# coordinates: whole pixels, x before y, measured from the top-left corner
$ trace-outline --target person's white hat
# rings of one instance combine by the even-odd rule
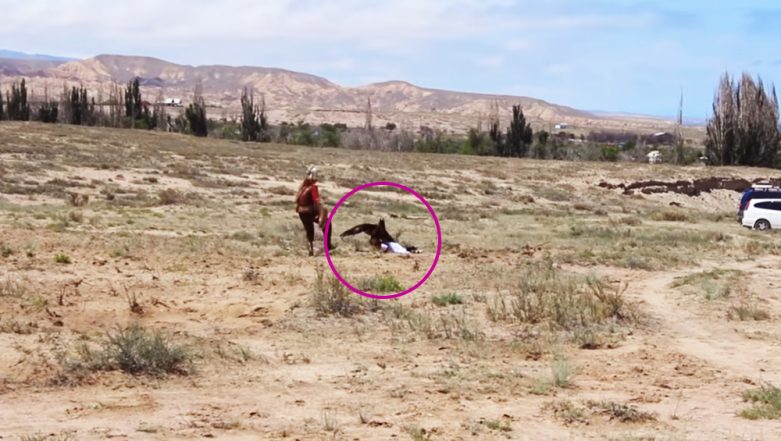
[[[307,175],[305,176],[309,179],[314,180],[316,181],[318,176],[318,168],[314,165],[310,165],[307,170]]]

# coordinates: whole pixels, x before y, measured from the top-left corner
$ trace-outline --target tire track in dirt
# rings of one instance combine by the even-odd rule
[[[719,268],[773,274],[772,267],[778,268],[781,264],[781,256],[770,256],[753,261],[721,264],[717,262],[708,262],[693,269],[665,273],[633,283],[629,291],[643,301],[647,310],[651,315],[660,335],[669,339],[671,348],[698,358],[717,368],[723,369],[734,375],[754,381],[765,381],[781,385],[781,370],[775,368],[781,364],[781,353],[778,349],[779,344],[765,340],[753,340],[740,335],[727,319],[723,317],[704,316],[692,308],[697,304],[691,304],[684,298],[684,294],[671,287],[674,280],[679,277]]]

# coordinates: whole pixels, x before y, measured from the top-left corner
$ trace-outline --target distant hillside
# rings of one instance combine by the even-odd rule
[[[21,60],[36,61],[74,61],[75,59],[71,58],[48,55],[40,54],[32,54],[10,50],[0,49],[0,58]]]
[[[135,77],[142,78],[143,91],[147,99],[153,100],[162,90],[165,96],[181,98],[188,102],[198,78],[202,81],[205,98],[208,104],[219,107],[210,112],[212,117],[231,117],[238,114],[241,91],[246,86],[253,88],[258,96],[263,94],[272,122],[304,120],[311,123],[339,122],[358,127],[364,125],[367,102],[371,99],[375,126],[391,122],[401,127],[416,128],[423,125],[460,133],[485,122],[493,102],[498,103],[504,120],[509,119],[511,105],[520,104],[533,125],[553,130],[554,123],[566,122],[572,131],[607,130],[633,130],[643,132],[665,130],[672,127],[672,121],[648,117],[603,116],[528,97],[480,94],[422,88],[403,81],[391,81],[354,88],[340,86],[324,78],[277,68],[240,66],[185,66],[154,58],[112,55],[100,55],[89,59],[64,62],[60,60],[0,59],[0,87],[5,90],[11,82],[26,77],[33,88],[51,88],[82,84],[93,92],[106,94],[113,82],[123,84]]]

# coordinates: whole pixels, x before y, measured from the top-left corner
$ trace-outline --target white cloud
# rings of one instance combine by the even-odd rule
[[[512,52],[527,52],[533,49],[535,47],[530,40],[524,39],[512,39],[505,42],[504,45],[505,50]]]
[[[359,0],[335,0],[323,1],[301,0],[224,0],[219,2],[199,0],[137,0],[133,1],[73,0],[68,1],[42,0],[11,1],[0,0],[4,18],[0,35],[54,31],[65,39],[75,37],[121,39],[191,41],[197,39],[250,40],[274,38],[300,40],[357,40],[365,45],[384,46],[400,40],[459,39],[485,35],[499,35],[503,32],[516,31],[648,26],[656,22],[656,16],[649,12],[593,14],[522,7],[521,2],[514,0],[401,0],[386,2],[371,2]],[[529,43],[523,40],[512,40],[508,45],[514,50],[527,50]]]
[[[474,62],[479,66],[489,68],[496,68],[500,67],[504,65],[504,58],[499,56],[485,56],[479,57]]]
[[[569,75],[573,73],[575,69],[571,64],[555,63],[548,66],[544,71],[548,74],[558,76],[565,76]]]

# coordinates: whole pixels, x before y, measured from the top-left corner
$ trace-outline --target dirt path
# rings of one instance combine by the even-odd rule
[[[696,268],[662,273],[637,281],[632,289],[646,305],[646,309],[653,318],[660,336],[668,338],[672,349],[691,355],[704,361],[716,368],[725,370],[733,375],[757,382],[765,381],[777,384],[781,381],[781,370],[777,369],[781,362],[781,351],[775,350],[779,343],[771,344],[767,341],[749,339],[737,332],[735,322],[728,321],[725,317],[715,317],[701,314],[692,308],[693,302],[682,293],[671,287],[674,280],[679,277],[719,268],[773,275],[773,267],[778,268],[781,263],[781,256],[769,256],[757,260],[722,264],[710,262]]]

